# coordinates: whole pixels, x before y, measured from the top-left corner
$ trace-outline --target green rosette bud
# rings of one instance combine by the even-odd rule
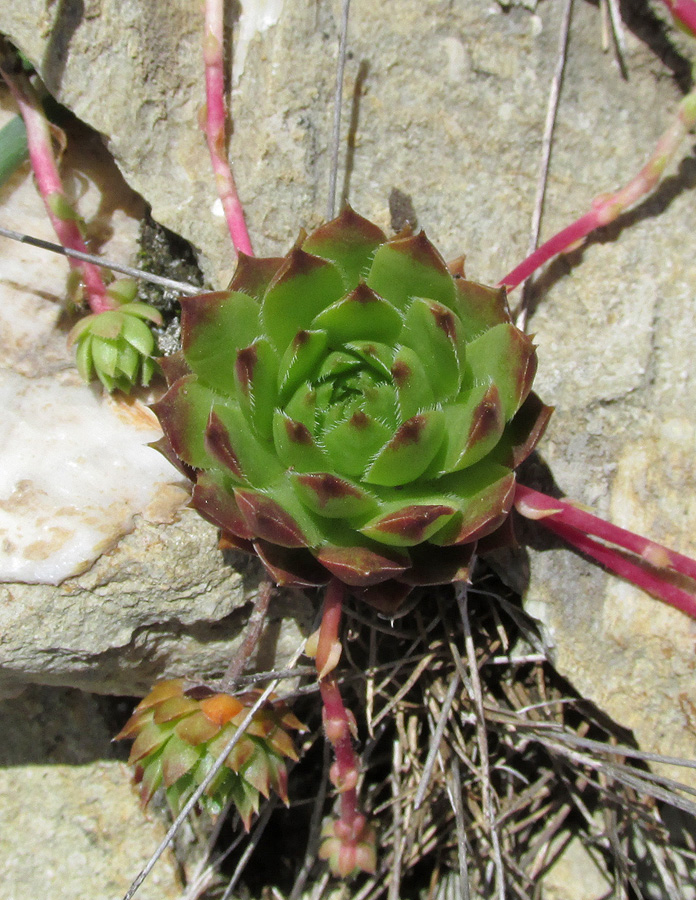
[[[108,291],[116,304],[116,308],[86,316],[73,327],[68,338],[69,345],[76,343],[76,363],[81,376],[88,383],[96,376],[108,391],[120,390],[127,394],[137,384],[148,385],[157,367],[153,354],[155,347],[155,340],[148,322],[162,325],[161,314],[148,304],[131,300],[135,292],[134,282],[115,282]]]
[[[177,814],[204,779],[239,727],[259,694],[250,692],[234,696],[198,687],[186,692],[182,679],[159,682],[140,704],[115,740],[134,739],[129,761],[135,768],[135,780],[140,786],[141,804],[145,807],[160,786],[164,787],[167,799],[173,811]],[[287,729],[306,730],[283,702],[271,700],[257,711],[243,736],[228,755],[222,767],[201,798],[200,804],[214,815],[220,813],[228,801],[232,799],[247,830],[259,808],[260,796],[268,798],[271,790],[288,804],[286,760],[298,758]]]
[[[284,259],[254,259],[243,256],[228,290],[183,300],[181,354],[165,363],[170,390],[154,408],[166,435],[162,449],[181,463],[195,483],[192,502],[202,515],[220,527],[227,542],[258,555],[278,585],[317,586],[335,577],[387,613],[395,608],[413,586],[439,584],[465,577],[476,542],[492,539],[506,524],[514,497],[515,469],[538,442],[551,412],[531,391],[537,363],[533,341],[512,324],[504,290],[469,282],[455,263],[451,270],[424,234],[402,233],[389,241],[379,228],[346,207],[340,216],[301,240]]]

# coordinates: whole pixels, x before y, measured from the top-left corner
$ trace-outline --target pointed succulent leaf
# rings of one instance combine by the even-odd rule
[[[150,759],[149,763],[143,768],[140,780],[140,803],[143,808],[149,803],[156,791],[162,783],[162,759],[160,755]]]
[[[178,380],[159,401],[152,406],[175,453],[188,465],[198,468],[210,468],[214,463],[207,450],[205,444],[205,432],[216,397],[211,390],[202,384],[194,374]]]
[[[390,486],[406,484],[415,480],[426,470],[440,448],[445,434],[445,417],[442,410],[434,409],[416,415],[401,425],[391,439],[377,454],[364,475],[364,480],[371,484]]]
[[[296,520],[285,507],[267,495],[252,491],[238,488],[234,492],[238,505],[252,533],[256,536],[284,547],[303,547],[308,546],[308,541]]]
[[[330,463],[326,453],[322,448],[318,446],[306,425],[292,419],[281,410],[275,410],[273,417],[273,433],[275,448],[280,460],[287,468],[302,472],[310,472],[326,468]]]
[[[118,349],[117,362],[117,376],[121,375],[125,376],[126,381],[131,384],[137,381],[137,373],[141,357],[136,348],[127,343],[123,343]]]
[[[387,425],[393,431],[401,422],[397,397],[393,384],[382,383],[380,384],[367,384],[362,391],[362,408],[368,416]]]
[[[233,390],[235,365],[237,350],[250,344],[259,336],[259,304],[246,294],[235,292],[216,292],[182,299],[182,312],[181,319],[183,352],[189,366],[205,384],[218,391],[229,394]]]
[[[323,331],[312,331],[302,330],[297,333],[287,348],[280,362],[278,376],[278,391],[281,402],[286,402],[302,383],[315,374],[328,349],[328,335]]]
[[[391,382],[391,367],[393,363],[395,352],[392,346],[373,340],[354,340],[345,344],[345,349],[353,354],[367,366],[376,377]]]
[[[142,386],[148,386],[152,378],[158,369],[156,361],[152,357],[148,357],[141,360],[141,376],[140,380]]]
[[[544,404],[532,390],[516,414],[506,427],[502,437],[491,458],[503,465],[514,469],[521,465],[534,449],[543,435],[553,412],[553,408]]]
[[[188,801],[195,789],[196,785],[192,773],[189,772],[169,787],[166,788],[166,794],[167,802],[172,810],[178,814]]]
[[[88,333],[83,339],[79,341],[76,351],[76,363],[78,371],[84,382],[89,383],[92,379],[94,371],[94,367],[92,353],[92,336]]]
[[[522,404],[529,392],[536,372],[537,358],[532,339],[511,324],[498,324],[467,345],[467,369],[469,373],[469,379],[482,380],[488,378],[498,387],[505,420],[509,421]]]
[[[292,739],[285,730],[279,727],[275,726],[268,736],[267,745],[274,751],[276,756],[283,757],[297,761],[298,757]],[[274,754],[268,751],[267,755],[271,756]]]
[[[400,555],[395,548],[384,548],[376,549],[377,545],[368,546],[360,545],[356,542],[354,546],[327,546],[320,549],[316,555],[320,562],[335,576],[347,585],[361,587],[379,584],[399,576],[409,569],[410,559],[406,554]]]
[[[253,428],[261,438],[270,438],[272,434],[273,413],[277,398],[278,358],[275,351],[266,339],[260,338],[249,346],[238,351],[235,363],[235,380],[239,402]]]
[[[98,374],[106,376],[113,379],[116,375],[117,371],[119,351],[116,340],[107,339],[93,334],[91,347],[93,362]]]
[[[337,268],[330,262],[297,249],[292,251],[267,290],[261,312],[261,319],[265,333],[279,352],[283,354],[288,346],[299,331],[310,329],[312,321],[321,310],[335,302],[344,292],[342,277]]]
[[[182,351],[180,350],[168,356],[159,358],[158,361],[167,382],[167,386],[171,387],[174,382],[187,375],[192,374],[191,370],[186,361]]]
[[[470,573],[470,564],[477,545],[471,542],[461,545],[456,545],[444,547],[435,546],[431,543],[424,544],[410,549],[411,565],[407,572],[400,579],[412,586],[431,586],[456,582],[468,581]]]
[[[310,383],[304,382],[294,393],[284,408],[285,413],[292,419],[305,425],[310,432],[314,434],[316,423],[317,401],[317,391]],[[332,388],[328,385],[323,386],[330,392]]]
[[[267,760],[271,788],[280,798],[287,807],[289,804],[289,800],[287,788],[287,770],[284,761],[276,757],[272,754],[269,754]]]
[[[424,365],[417,354],[410,347],[400,347],[394,358],[391,368],[391,374],[395,388],[401,421],[404,421],[434,405],[435,396],[430,384]]]
[[[387,545],[411,547],[422,543],[446,524],[457,513],[457,508],[451,504],[441,503],[425,503],[404,505],[398,502],[383,505],[379,515],[358,530],[363,534]]]
[[[510,315],[505,287],[495,288],[462,279],[454,279],[457,295],[455,309],[461,321],[463,333],[467,341],[470,341],[488,329],[498,324],[511,323],[512,319]]]
[[[464,402],[448,405],[443,408],[447,422],[445,441],[440,453],[436,457],[429,471],[437,476],[460,470],[472,465],[490,453],[500,441],[505,425],[499,391],[495,384],[479,384],[474,387]]]
[[[223,466],[236,480],[261,486],[276,479],[283,472],[283,466],[267,443],[261,440],[252,432],[247,419],[239,404],[232,402],[225,403],[215,398],[205,427],[204,440],[204,449],[214,462]],[[211,468],[211,464],[200,463],[199,468]]]
[[[303,249],[307,252],[332,261],[343,275],[345,288],[352,288],[368,274],[376,249],[387,239],[382,230],[368,220],[355,213],[350,206],[346,206],[337,218],[314,231],[303,243]]]
[[[244,735],[232,749],[227,756],[224,764],[235,773],[239,773],[240,771],[256,753],[256,744],[248,737]],[[224,749],[231,739],[232,734],[230,730],[226,729],[221,735],[219,740],[215,745],[211,744],[209,748],[211,756],[217,757]]]
[[[156,724],[168,722],[194,712],[198,709],[198,703],[194,700],[181,695],[171,697],[156,706],[154,713],[153,720]]]
[[[387,425],[357,410],[349,418],[339,422],[326,430],[322,437],[325,448],[338,474],[358,477],[362,476],[370,461],[391,439],[392,433]]]
[[[378,506],[377,497],[357,483],[327,472],[311,472],[305,474],[293,473],[291,477],[300,500],[315,514],[329,518],[348,519],[367,516],[374,512]]]
[[[461,327],[458,316],[446,307],[435,302],[416,298],[407,311],[405,325],[400,340],[414,351],[420,358],[428,375],[430,386],[437,400],[444,400],[452,398],[457,395],[462,380],[463,346],[461,335]]]
[[[163,319],[161,313],[156,309],[147,303],[136,301],[125,304],[119,307],[119,311],[128,317],[134,317],[140,319],[145,319],[150,321],[159,326],[163,325]]]
[[[514,499],[515,479],[514,472],[484,460],[477,465],[440,479],[439,486],[459,499],[460,511],[444,527],[429,537],[432,543],[445,546],[475,541],[497,529],[508,516]]]
[[[198,763],[201,756],[200,751],[189,744],[173,733],[162,752],[162,774],[165,787],[170,787],[194,768]]]
[[[402,326],[402,317],[392,305],[369,288],[364,282],[360,282],[357,287],[348,294],[320,312],[313,321],[312,328],[326,331],[332,344],[344,344],[354,340],[366,340],[391,343],[398,337]]]
[[[169,739],[172,730],[170,727],[157,725],[152,722],[148,722],[140,731],[132,747],[128,762],[131,764],[135,763],[159,749]]]
[[[237,265],[234,275],[228,286],[228,291],[243,293],[260,302],[271,281],[284,261],[284,258],[264,258],[248,256],[242,252],[238,252]]]
[[[262,747],[257,746],[256,752],[242,769],[240,773],[244,778],[251,785],[267,799],[270,792],[270,776],[267,759],[267,756]]]
[[[230,485],[225,483],[224,479],[217,473],[200,473],[195,484],[192,497],[192,505],[199,513],[204,518],[220,528],[227,534],[232,534],[243,540],[250,541],[255,537],[238,506]]]
[[[210,721],[220,726],[224,725],[240,713],[244,708],[243,704],[235,697],[221,693],[200,701],[200,709]]]
[[[316,587],[324,585],[328,582],[330,577],[328,571],[322,567],[310,552],[303,548],[286,548],[257,538],[254,542],[254,550],[271,577],[278,586],[289,586],[303,588]]]
[[[184,684],[183,679],[171,679],[159,682],[154,686],[146,697],[140,702],[136,708],[138,713],[156,706],[168,699],[182,694]]]
[[[110,340],[114,340],[119,337],[123,329],[125,318],[121,312],[117,310],[111,310],[96,314],[90,323],[90,330],[93,336]]]
[[[451,308],[456,300],[454,282],[442,257],[423,233],[415,235],[404,238],[396,238],[381,245],[375,255],[367,282],[370,287],[400,310],[405,310],[413,297],[427,298]]]
[[[154,337],[149,327],[140,319],[133,316],[124,316],[122,334],[124,339],[138,351],[142,356],[150,356],[154,350],[155,344]]]
[[[209,741],[218,733],[219,727],[216,723],[212,722],[202,711],[198,711],[180,720],[175,726],[174,730],[177,736],[183,741],[194,747]]]
[[[258,814],[259,806],[259,792],[243,778],[239,778],[234,782],[232,793],[233,798],[244,827],[247,832],[250,830],[253,817]]]

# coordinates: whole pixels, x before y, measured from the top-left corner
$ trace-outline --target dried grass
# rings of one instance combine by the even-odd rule
[[[512,898],[526,900],[539,897],[545,876],[572,842],[580,841],[608,885],[607,897],[687,899],[695,895],[689,876],[696,860],[696,790],[649,770],[648,763],[677,761],[638,751],[628,733],[579,696],[553,669],[533,624],[492,574],[486,572],[469,591],[427,590],[405,616],[388,623],[362,606],[350,610],[342,686],[363,730],[363,798],[379,829],[379,869],[374,877],[362,876],[343,888],[325,879],[322,864],[314,862],[317,827],[325,804],[317,786],[327,762],[315,752],[310,770],[301,762],[291,777],[291,787],[312,802],[297,801],[283,820],[309,832],[307,852],[268,866],[268,854],[284,856],[277,836],[257,839],[258,849],[249,862],[247,889],[239,881],[236,894],[225,894],[223,879],[203,897],[253,897],[259,886],[259,869],[268,877],[263,896],[295,900],[313,897],[342,897],[362,900]],[[318,724],[308,743],[316,743],[319,732]]]

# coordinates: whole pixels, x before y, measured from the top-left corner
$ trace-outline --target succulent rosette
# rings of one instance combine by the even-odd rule
[[[136,289],[136,283],[126,279],[111,284],[108,293],[115,308],[84,316],[72,329],[68,338],[69,345],[76,344],[76,362],[78,370],[84,381],[90,382],[95,375],[108,392],[120,390],[126,393],[139,384],[147,386],[157,368],[153,355],[155,340],[149,324],[162,325],[161,313],[148,304],[134,300]]]
[[[155,408],[166,435],[161,449],[178,459],[194,482],[193,504],[234,546],[257,553],[277,584],[320,586],[334,576],[384,610],[393,609],[413,586],[445,583],[464,576],[475,543],[500,531],[507,521],[514,495],[515,467],[533,450],[551,413],[531,391],[537,359],[532,340],[512,324],[504,291],[467,281],[458,265],[448,266],[424,234],[406,232],[388,240],[379,228],[347,207],[339,217],[301,239],[285,258],[258,259],[242,256],[229,289],[183,300],[181,354],[163,361],[170,388]]]
[[[115,740],[134,739],[129,760],[135,767],[135,781],[140,784],[141,802],[145,807],[159,787],[163,785],[170,807],[177,813],[204,779],[217,759],[236,732],[257,697],[254,692],[234,696],[201,688],[186,691],[181,678],[158,683],[139,705]],[[298,759],[288,728],[303,731],[304,727],[283,702],[271,701],[254,714],[252,721],[199,801],[212,814],[220,813],[228,800],[232,799],[247,830],[259,807],[260,795],[267,797],[272,789],[287,804],[287,776],[285,758]]]

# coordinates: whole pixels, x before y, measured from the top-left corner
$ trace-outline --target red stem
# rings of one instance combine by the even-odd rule
[[[223,0],[205,0],[205,13],[204,55],[206,88],[206,135],[217,188],[235,250],[254,256],[244,217],[243,208],[236,189],[235,181],[226,157],[226,143],[225,132],[226,118],[223,44]]]
[[[554,498],[521,485],[516,485],[515,506],[520,514],[535,520],[576,548],[594,559],[602,565],[659,599],[696,618],[696,595],[669,582],[669,573],[677,573],[696,581],[696,561],[641,536],[612,524],[574,506],[566,501]],[[626,558],[616,547],[632,552],[639,560],[634,562]],[[615,546],[609,546],[594,539],[590,534]],[[643,564],[648,564],[652,570],[646,568]]]
[[[319,683],[324,709],[324,723],[326,734],[334,750],[335,764],[332,768],[332,780],[340,793],[341,801],[340,821],[346,825],[348,839],[354,835],[357,824],[361,830],[365,820],[358,810],[356,785],[359,772],[359,762],[352,743],[353,718],[344,705],[333,670],[321,677]],[[334,579],[328,585],[325,596],[316,660],[317,672],[322,673],[331,653],[331,649],[339,639],[339,632],[345,588],[338,580]]]
[[[75,218],[63,218],[57,210],[61,207],[72,210],[64,191],[53,153],[52,140],[49,125],[38,97],[27,76],[22,73],[10,74],[0,68],[2,75],[17,103],[26,127],[29,155],[38,188],[60,243],[67,248],[85,253],[89,252],[84,242]],[[116,304],[108,297],[99,269],[91,263],[69,260],[70,265],[81,272],[91,310],[96,313],[115,308]]]
[[[573,249],[593,231],[610,223],[654,188],[687,132],[696,124],[696,88],[680,102],[676,118],[662,136],[649,160],[631,181],[615,193],[601,196],[593,202],[591,210],[548,240],[501,280],[498,286],[505,285],[510,291],[526,280],[534,271],[556,255]]]
[[[696,3],[692,0],[661,0],[669,9],[674,18],[678,20],[692,35],[696,37]]]

